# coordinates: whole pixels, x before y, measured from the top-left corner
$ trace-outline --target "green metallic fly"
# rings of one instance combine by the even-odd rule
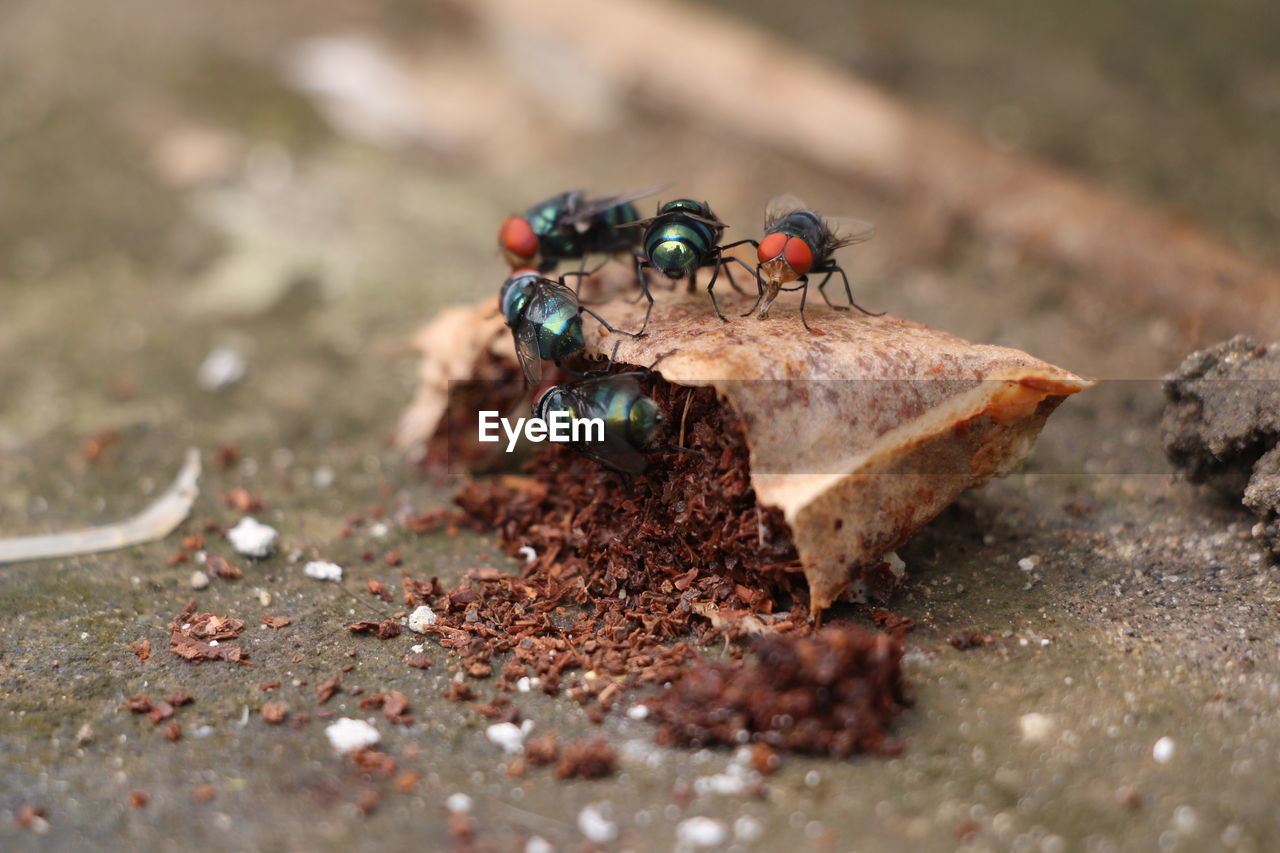
[[[660,192],[666,184],[611,197],[590,200],[583,191],[564,192],[538,202],[521,215],[508,217],[499,228],[499,248],[513,269],[533,267],[544,273],[553,270],[561,260],[580,260],[591,254],[609,255],[634,249],[639,236],[624,225],[640,218],[633,201]]]
[[[649,302],[641,332],[647,327],[654,301],[643,273],[644,268],[656,269],[673,281],[688,278],[690,293],[697,287],[697,270],[710,265],[714,270],[706,288],[718,317],[724,321],[729,321],[720,310],[713,290],[722,266],[734,290],[742,293],[727,266],[730,262],[737,262],[759,282],[756,271],[736,256],[724,257],[724,251],[749,243],[758,247],[758,241],[747,239],[724,245],[720,244],[726,225],[716,217],[707,203],[688,199],[677,199],[660,206],[655,217],[631,223],[632,227],[644,227],[640,253],[636,253],[636,269],[645,297]]]
[[[578,273],[568,273],[555,280],[547,279],[534,269],[518,269],[504,281],[499,294],[499,306],[507,326],[512,329],[515,348],[528,384],[536,384],[542,375],[541,359],[557,362],[583,350],[585,346],[581,315],[588,312],[610,332],[634,337],[638,335],[616,329],[594,311],[580,302],[578,292],[565,284],[566,275],[582,276]]]
[[[604,425],[602,441],[581,441],[568,443],[572,449],[613,470],[633,474],[643,472],[648,464],[647,453],[668,448],[684,450],[665,443],[662,437],[665,416],[660,406],[652,399],[642,393],[637,377],[644,376],[644,372],[631,372],[593,377],[546,389],[534,403],[534,415],[548,421],[554,412],[568,412],[572,420],[601,419]]]

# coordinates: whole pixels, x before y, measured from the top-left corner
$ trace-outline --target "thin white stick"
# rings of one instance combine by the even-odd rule
[[[174,530],[188,515],[198,492],[198,482],[201,472],[200,454],[196,448],[188,448],[182,469],[168,489],[153,503],[138,515],[114,524],[60,533],[0,539],[0,564],[37,559],[57,558],[103,552],[161,539]]]

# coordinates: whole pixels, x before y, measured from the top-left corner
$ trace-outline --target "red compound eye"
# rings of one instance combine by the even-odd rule
[[[783,254],[787,263],[798,276],[803,276],[808,272],[813,263],[813,252],[804,240],[793,237],[786,242]]]
[[[504,221],[500,228],[499,235],[499,243],[501,248],[512,257],[527,262],[531,260],[538,254],[539,246],[537,238],[528,222],[521,217],[510,217]]]
[[[766,236],[759,245],[758,250],[758,259],[761,264],[766,263],[778,257],[783,253],[784,247],[787,241],[787,235],[780,233],[774,233]]]

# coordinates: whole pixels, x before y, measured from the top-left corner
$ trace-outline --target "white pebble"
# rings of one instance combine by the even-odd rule
[[[523,853],[554,853],[554,847],[545,839],[539,836],[533,836],[527,840]]]
[[[446,809],[453,813],[466,814],[471,811],[473,803],[472,798],[466,794],[461,792],[456,792],[448,797],[445,803]]]
[[[1025,742],[1034,743],[1044,741],[1052,732],[1054,728],[1054,721],[1052,716],[1034,712],[1023,715],[1018,719],[1022,738]]]
[[[1173,757],[1175,750],[1175,742],[1169,737],[1165,736],[1158,739],[1153,746],[1152,755],[1155,761],[1162,764],[1168,763]]]
[[[303,571],[306,576],[323,581],[341,582],[343,575],[343,569],[336,563],[320,561],[313,561],[305,564]]]
[[[1030,572],[1038,567],[1041,557],[1034,554],[1018,560],[1018,567],[1024,572]]]
[[[627,718],[634,720],[644,720],[648,718],[650,711],[646,705],[638,704],[629,708],[627,712]]]
[[[541,685],[541,680],[536,677],[522,676],[516,683],[516,688],[518,692],[526,693]]]
[[[734,837],[738,840],[747,843],[753,843],[763,836],[764,829],[763,824],[757,818],[747,815],[743,815],[735,820],[733,827]]]
[[[532,564],[537,558],[537,552],[530,546],[523,546],[516,551],[520,556],[524,557],[526,564]]]
[[[319,466],[314,471],[312,477],[313,484],[316,488],[323,489],[330,487],[335,482],[335,474],[332,468],[325,466]]]
[[[895,552],[891,552],[884,557],[888,565],[889,571],[897,578],[901,579],[905,575],[906,569],[906,564]]]
[[[325,730],[326,735],[335,751],[346,754],[377,744],[381,738],[377,729],[366,721],[357,719],[344,717],[329,725]]]
[[[278,539],[278,533],[274,528],[260,523],[254,518],[246,516],[227,532],[227,536],[233,547],[240,554],[255,558],[264,558],[269,556],[275,551]]]
[[[195,570],[190,577],[189,583],[192,588],[198,590],[203,589],[209,586],[210,580],[207,574],[199,570]]]
[[[523,743],[525,734],[518,725],[508,722],[490,725],[486,730],[486,736],[490,742],[500,747],[509,754],[516,754],[523,751]]]
[[[722,844],[727,840],[728,832],[722,823],[708,817],[696,816],[687,819],[679,823],[676,830],[676,837],[679,844],[700,848],[712,847]]]
[[[246,361],[238,351],[227,347],[216,347],[208,353],[198,369],[197,381],[199,386],[206,391],[216,392],[236,384],[244,378],[246,367]]]
[[[383,538],[387,536],[390,531],[386,523],[379,522],[370,526],[369,531],[370,535],[375,538]]]
[[[430,626],[435,624],[437,620],[437,616],[431,608],[425,605],[421,605],[414,610],[408,618],[408,627],[413,631],[419,633],[426,633],[426,629]]]
[[[609,811],[607,804],[596,805],[592,804],[583,808],[578,815],[578,828],[588,840],[601,844],[609,843],[616,839],[618,834],[618,827],[606,812]]]

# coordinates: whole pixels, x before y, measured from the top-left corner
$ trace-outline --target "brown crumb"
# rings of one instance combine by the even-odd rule
[[[154,725],[158,725],[159,723],[172,717],[174,713],[174,707],[167,702],[163,702],[154,703],[148,712],[149,721]]]
[[[214,786],[210,784],[205,783],[195,786],[192,793],[193,797],[198,803],[207,803],[213,800],[216,795],[216,790]]]
[[[94,435],[83,444],[81,450],[82,457],[90,464],[94,464],[101,460],[108,449],[118,441],[119,435],[115,430],[107,429]]]
[[[219,446],[215,453],[215,463],[219,468],[224,470],[230,467],[239,461],[241,454],[239,448],[233,444],[227,444]]]
[[[188,551],[197,551],[205,548],[205,537],[198,532],[184,537],[181,542],[182,549]]]
[[[469,815],[459,812],[451,812],[448,818],[448,828],[451,835],[459,842],[465,843],[471,841],[475,834],[475,822]]]
[[[402,772],[396,776],[392,783],[396,790],[402,793],[406,793],[416,787],[422,777],[420,772],[410,770]]]
[[[171,722],[165,727],[164,736],[169,742],[177,742],[182,736],[183,730],[181,724],[175,722]]]
[[[166,701],[176,708],[191,704],[195,701],[191,694],[184,691],[175,691],[168,696]]]
[[[282,682],[279,680],[276,680],[259,685],[259,690],[264,692],[276,689],[280,687]]]
[[[374,595],[389,603],[392,601],[392,595],[385,583],[379,580],[373,579],[368,579],[366,583],[366,591],[370,594]]]
[[[188,554],[182,551],[175,551],[165,558],[165,566],[174,566],[188,562],[189,558]]]
[[[331,699],[333,695],[342,689],[341,682],[338,676],[334,676],[317,686],[316,690],[319,704],[325,704]]]
[[[358,621],[347,626],[349,631],[356,633],[372,633],[380,640],[386,640],[398,636],[401,632],[401,627],[397,622],[391,619],[381,621],[367,620]]]
[[[288,713],[288,706],[282,702],[267,702],[263,704],[260,712],[263,720],[269,724],[278,725],[282,723],[287,719]]]
[[[895,614],[885,608],[874,608],[869,615],[873,623],[887,633],[900,641],[904,638],[905,634],[911,631],[915,624],[913,619]]]
[[[171,651],[180,658],[193,662],[220,660],[245,664],[250,664],[245,652],[239,645],[225,642],[238,636],[245,629],[243,620],[217,616],[211,613],[195,613],[196,601],[191,599],[181,614],[169,624],[171,634],[170,641]]]
[[[443,693],[444,697],[450,701],[457,702],[470,701],[474,699],[475,695],[470,686],[463,682],[457,681],[451,681]]]
[[[273,629],[279,629],[291,624],[292,620],[286,617],[273,616],[264,614],[261,618],[263,624]]]
[[[135,789],[128,794],[127,803],[130,807],[136,810],[141,809],[147,806],[151,799],[151,795],[145,790],[139,789]]]
[[[402,556],[400,550],[391,550],[384,557],[384,563],[389,566],[399,566],[402,562]]]
[[[777,770],[781,762],[776,750],[764,742],[757,742],[752,748],[750,760],[752,768],[763,776],[771,775]]]
[[[223,494],[223,503],[230,508],[240,513],[250,513],[261,512],[266,506],[259,497],[243,487],[234,487]]]
[[[361,813],[366,816],[372,813],[376,808],[381,799],[381,795],[378,790],[370,787],[366,787],[361,790],[357,797],[356,804]]]
[[[753,644],[758,664],[703,663],[682,673],[674,685],[646,702],[659,726],[659,745],[732,745],[740,742],[741,735],[778,749],[843,757],[859,752],[893,753],[900,748],[885,737],[889,723],[909,703],[900,666],[902,646],[895,638],[850,626],[833,624],[809,637],[764,636]]]
[[[49,824],[47,820],[47,811],[44,807],[28,803],[22,803],[15,812],[14,819],[18,826],[22,829],[40,834],[47,832],[49,828]]]
[[[149,659],[151,655],[151,644],[149,639],[143,639],[139,641],[131,644],[131,648],[140,661],[145,661]]]
[[[538,766],[549,764],[557,760],[559,753],[557,732],[552,731],[544,735],[528,739],[524,745],[524,757],[531,764]]]
[[[992,637],[977,630],[967,630],[959,633],[949,639],[949,644],[958,650],[964,651],[988,645],[995,641]]]
[[[425,653],[419,652],[406,655],[403,659],[409,666],[420,669],[428,669],[431,665],[430,659]]]
[[[610,775],[615,770],[616,756],[613,750],[603,738],[570,742],[565,745],[555,772],[557,778],[562,780],[571,778],[596,779]]]
[[[243,577],[243,570],[220,556],[212,555],[207,558],[205,565],[205,572],[211,577],[216,577],[225,580],[237,580]]]
[[[126,709],[134,713],[149,713],[153,707],[151,697],[146,694],[138,694],[125,699],[123,704]]]

